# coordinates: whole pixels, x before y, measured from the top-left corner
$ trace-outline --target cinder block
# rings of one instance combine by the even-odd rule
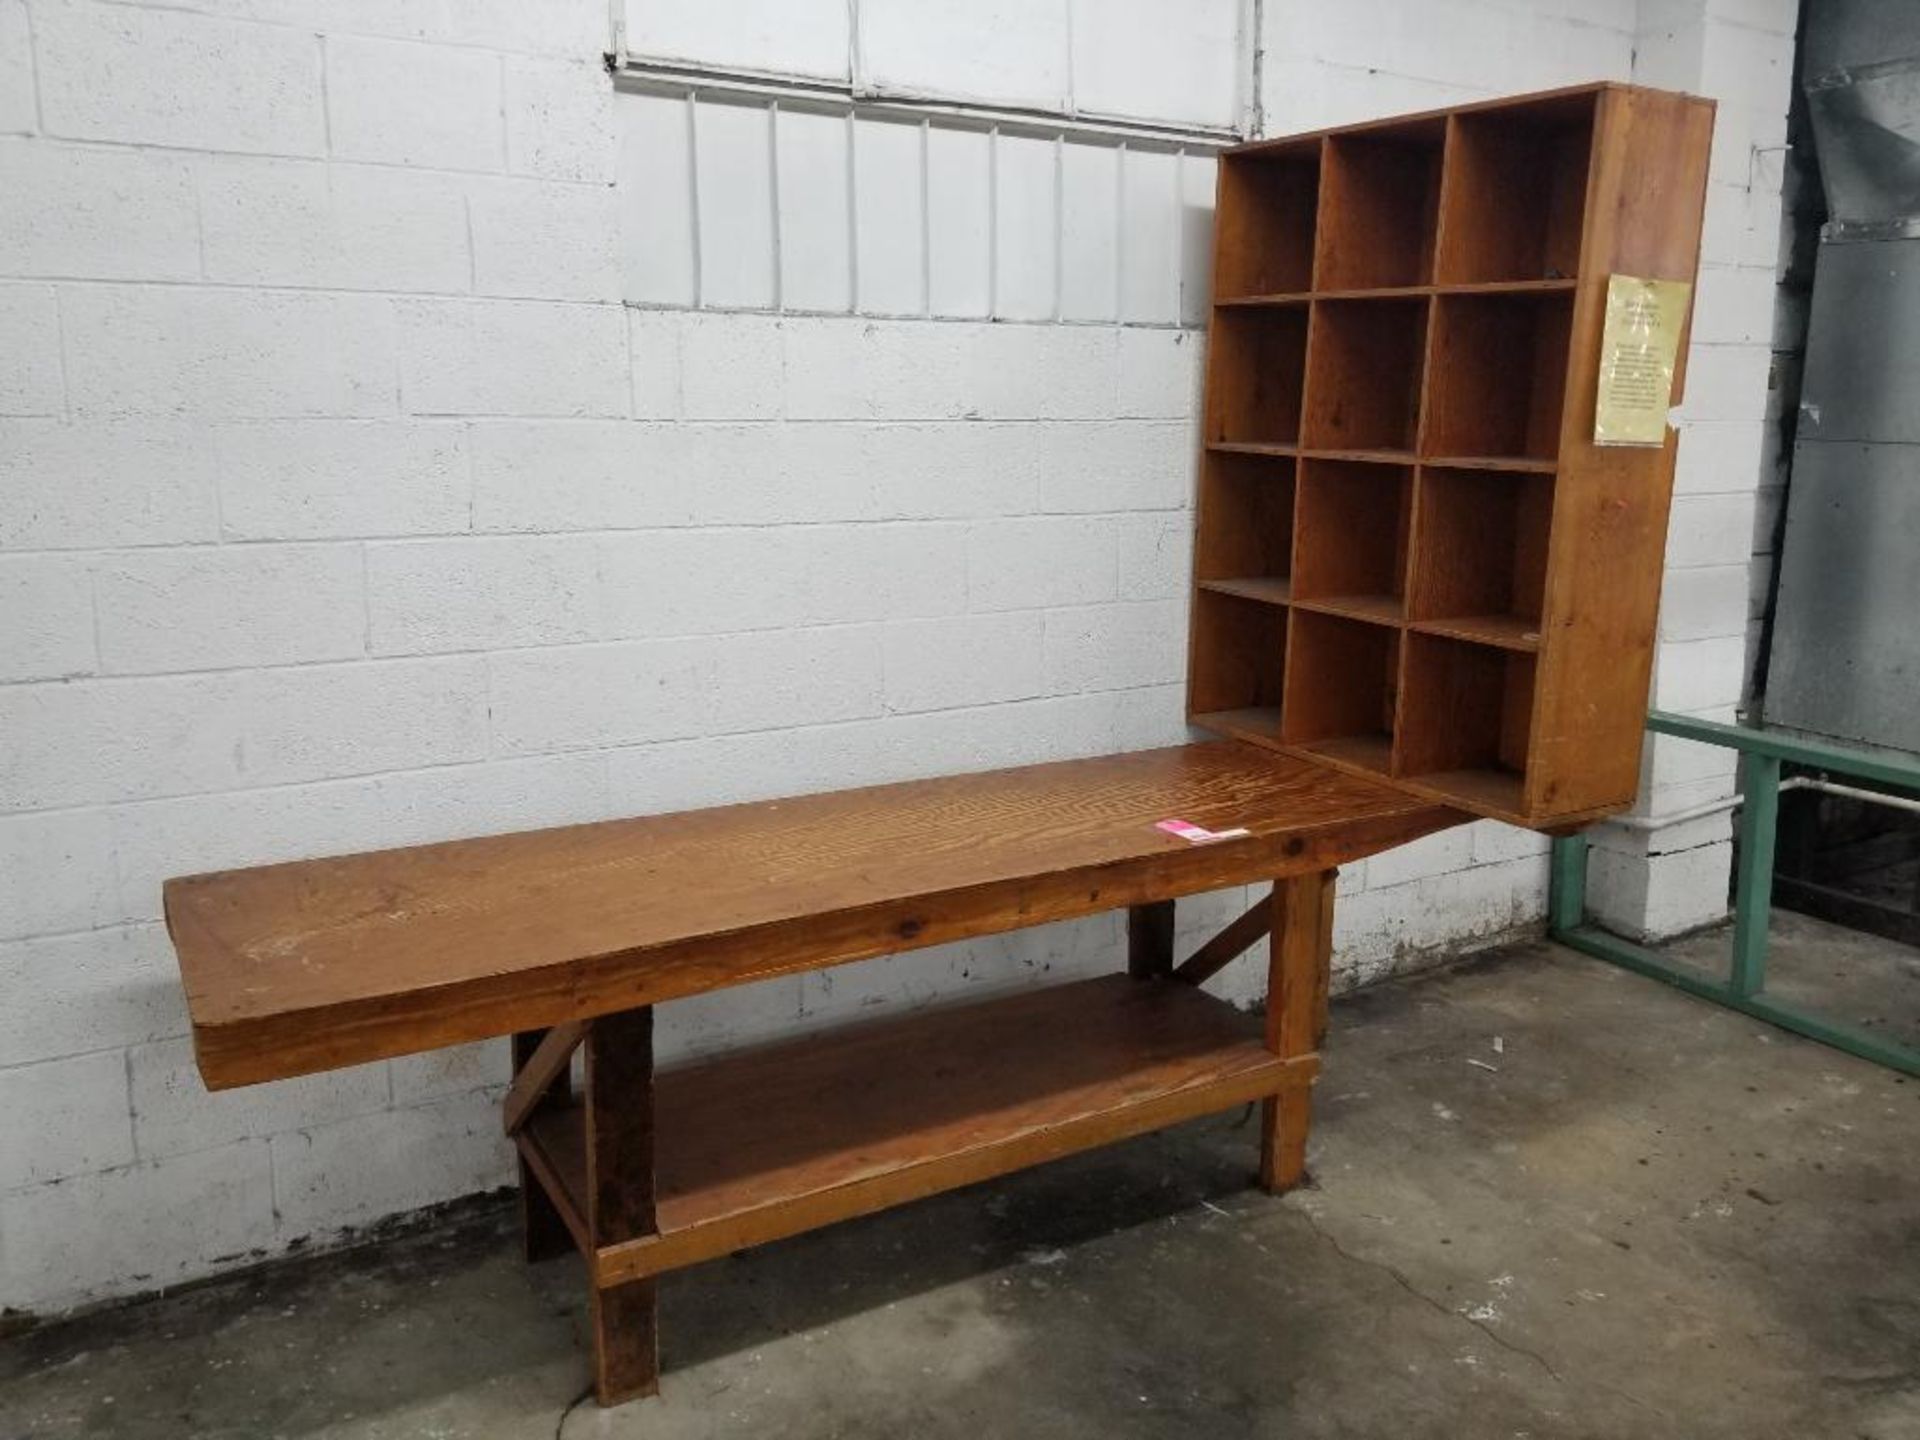
[[[602,537],[599,552],[607,638],[641,638],[741,632],[795,624],[807,585],[811,536],[780,527],[713,530],[657,530]]]
[[[716,658],[708,640],[667,640],[506,652],[489,657],[495,750],[511,755],[643,743],[692,735],[712,728],[711,706]]]
[[[687,524],[693,519],[697,477],[681,463],[693,447],[684,427],[639,425],[616,421],[478,423],[471,431],[474,480],[473,522],[478,531],[599,530]]]
[[[786,316],[779,328],[784,360],[786,415],[791,419],[859,419],[874,420],[961,419],[974,412],[965,385],[970,339],[978,327],[950,323]]]
[[[376,654],[412,654],[565,643],[598,638],[602,630],[597,539],[580,536],[476,537],[379,543],[366,547],[370,649]]]
[[[1048,691],[1055,694],[1177,682],[1184,675],[1186,606],[1177,602],[1143,602],[1046,611],[1045,654]]]
[[[1657,649],[1654,668],[1652,704],[1657,708],[1686,714],[1740,702],[1746,678],[1746,641],[1744,635],[1678,643],[1661,643]]]
[[[74,412],[89,416],[164,414],[273,418],[313,415],[375,415],[394,411],[394,326],[390,303],[383,298],[311,293],[111,285],[74,288],[63,299],[68,384]]]
[[[31,1310],[67,1306],[90,1299],[137,1293],[175,1285],[264,1252],[274,1241],[273,1199],[267,1145],[260,1141],[245,1141],[217,1152],[204,1152],[189,1159],[130,1166],[0,1196],[0,1223],[9,1241],[0,1255],[0,1287],[14,1305]]]
[[[1770,339],[1776,287],[1772,268],[1703,265],[1700,270],[1695,298],[1692,340],[1696,346],[1723,344],[1734,345],[1765,345]]]
[[[0,1068],[0,1192],[53,1182],[131,1162],[135,1158],[129,1121],[126,1062],[120,1051],[104,1052]]]
[[[93,673],[98,665],[94,636],[92,587],[86,564],[82,560],[55,556],[0,556],[0,614],[8,617],[5,627],[0,627],[0,682],[74,677]]]
[[[608,186],[557,183],[528,179],[499,179],[473,182],[468,193],[472,228],[474,289],[481,294],[619,302],[623,284],[618,211],[614,191]]]
[[[358,546],[331,544],[236,546],[126,552],[96,561],[95,582],[102,667],[108,673],[132,674],[348,659],[366,654],[367,636],[363,557]]]
[[[0,133],[30,133],[38,127],[38,108],[33,63],[31,26],[25,0],[0,0]]]
[[[681,316],[671,311],[629,310],[629,355],[632,374],[632,416],[637,419],[677,419],[681,412],[681,369],[680,350]]]
[[[979,612],[1112,602],[1118,597],[1118,524],[1111,519],[1058,516],[1025,516],[976,522],[969,528],[967,566],[970,608]]]
[[[839,525],[811,527],[795,541],[804,563],[800,592],[789,599],[795,621],[812,626],[957,614],[968,608],[970,551],[968,527],[957,523]],[[744,571],[728,577],[739,586]]]
[[[466,430],[455,422],[300,420],[227,424],[214,428],[213,447],[217,456],[220,516],[225,539],[299,540],[457,533],[468,529],[471,485]]]
[[[1336,905],[1334,973],[1336,990],[1384,979],[1537,927],[1545,915],[1548,884],[1548,864],[1544,854],[1429,877],[1399,886],[1383,888],[1373,884],[1374,856],[1368,861],[1368,889]]]
[[[282,1238],[324,1234],[385,1216],[505,1185],[511,1181],[511,1147],[500,1127],[497,1098],[485,1091],[457,1095],[418,1107],[394,1110],[272,1137],[274,1199]]]
[[[1468,826],[1456,826],[1396,847],[1369,858],[1367,879],[1369,890],[1378,890],[1463,870],[1473,863],[1473,828]]]
[[[1202,337],[1192,330],[1124,327],[1117,332],[1118,388],[1116,414],[1125,418],[1184,419],[1198,415]]]
[[[1188,511],[1119,517],[1119,598],[1123,600],[1185,599],[1190,585],[1193,541],[1192,516]]]
[[[1190,739],[1214,738],[1191,730],[1186,721],[1186,686],[1178,683],[1109,692],[1093,698],[1104,699],[1111,707],[1113,729],[1110,749],[1121,752],[1180,744]]]
[[[1047,468],[1040,474],[1040,509],[1050,512],[1097,512],[1183,509],[1190,505],[1194,488],[1194,431],[1187,423],[1130,421],[1098,426],[1062,426],[1045,434]]]
[[[717,733],[838,722],[881,714],[882,659],[880,626],[836,626],[793,631],[765,632],[710,641],[714,659],[714,692],[700,729]]]
[[[399,1109],[474,1092],[495,1094],[512,1080],[509,1045],[505,1037],[395,1058],[387,1063],[394,1105]]]
[[[232,282],[408,292],[465,292],[472,286],[466,190],[460,178],[383,166],[210,156],[198,168],[205,264],[209,278]]]
[[[1715,567],[1746,563],[1751,555],[1756,493],[1750,489],[1745,492],[1720,495],[1681,495],[1671,505],[1665,563],[1669,573],[1691,567]]]
[[[1507,861],[1531,859],[1549,853],[1549,838],[1533,831],[1491,820],[1482,820],[1469,826],[1473,864],[1499,863]]]
[[[320,43],[311,30],[230,21],[183,10],[119,6],[54,6],[35,16],[40,104],[46,134],[140,145],[287,155],[320,155],[325,147]]]
[[[958,422],[854,427],[851,440],[856,472],[874,477],[874,513],[885,518],[932,518],[1027,515],[1037,509],[1041,477],[1065,442],[1057,438],[1078,427],[1065,424],[1005,424]]]
[[[891,623],[884,626],[885,702],[891,713],[1002,703],[1039,696],[1047,691],[1044,655],[1044,617],[1036,611]]]
[[[1728,748],[1666,735],[1650,734],[1645,737],[1642,768],[1642,793],[1705,782],[1717,787],[1715,797],[1733,793],[1739,753]]]
[[[629,403],[624,312],[620,307],[540,301],[419,300],[396,301],[399,320],[401,392],[404,409],[415,414],[625,416]]]
[[[219,538],[212,448],[201,428],[172,421],[70,424],[49,420],[0,421],[0,549],[60,549],[207,541]]]
[[[1114,416],[1118,403],[1118,327],[1047,324],[1029,325],[956,326],[967,333],[965,392],[969,399],[968,414],[989,419],[1106,419]]]
[[[156,151],[83,147],[44,140],[0,141],[0,189],[9,199],[0,212],[0,273],[16,276],[83,277],[89,279],[187,279],[199,276],[199,244],[192,173],[185,159]],[[4,63],[0,60],[0,111],[11,101]],[[0,9],[1,34],[18,6]]]
[[[573,58],[563,61],[545,61],[511,55],[505,59],[505,104],[508,168],[515,173],[554,179],[611,185],[618,171],[613,86],[600,63]],[[569,52],[572,57],[594,53],[605,45],[603,39]]]
[[[1689,352],[1683,413],[1688,420],[1761,421],[1767,416],[1771,390],[1772,350],[1765,344],[1738,345],[1694,344]]]
[[[330,34],[325,41],[328,132],[333,154],[338,158],[460,170],[498,171],[505,161],[501,57],[483,50]]]
[[[1768,426],[1750,421],[1730,422],[1686,422],[1680,428],[1680,444],[1676,462],[1675,499],[1702,495],[1750,492],[1759,484],[1766,469],[1766,446]]]
[[[0,416],[53,416],[61,414],[66,405],[62,369],[62,325],[53,286],[0,284],[0,333],[7,337],[7,345],[0,352]]]
[[[791,1036],[800,1026],[802,992],[806,976],[790,975],[685,998],[656,1011],[656,1064],[677,1064],[703,1055]]]
[[[1660,601],[1659,636],[1662,641],[1690,641],[1746,634],[1748,627],[1749,565],[1727,565],[1673,570],[1666,576]]]
[[[709,525],[819,524],[872,518],[878,510],[877,496],[883,477],[854,469],[857,448],[849,444],[850,427],[813,424],[779,425],[755,422],[736,425],[648,427],[649,440],[660,448],[646,460],[688,489],[694,522]]]
[[[0,810],[27,810],[278,784],[478,759],[486,753],[486,675],[478,660],[452,658],[227,672],[183,677],[151,677],[0,687],[0,730],[11,742],[0,750]]]
[[[684,417],[694,420],[746,420],[779,418],[783,408],[781,319],[741,314],[687,314],[680,319],[681,404]]]
[[[92,930],[0,945],[0,980],[11,1000],[0,1011],[0,1048],[11,1063],[19,1064],[108,1049],[186,1033],[187,1019],[174,953],[162,926],[153,924]]]
[[[1630,856],[1598,846],[1590,853],[1587,896],[1590,914],[1606,928],[1643,942],[1662,939],[1718,922],[1727,915],[1732,852],[1730,841],[1648,858]]]
[[[0,817],[0,940],[91,928],[109,923],[118,916],[113,850],[107,812],[98,810],[66,810]]]
[[[208,1092],[195,1065],[192,1042],[184,1037],[134,1047],[125,1054],[124,1069],[131,1083],[133,1132],[141,1160],[153,1160],[211,1149],[245,1139],[326,1124],[386,1108],[390,1099],[387,1066],[378,1062],[216,1093]]]

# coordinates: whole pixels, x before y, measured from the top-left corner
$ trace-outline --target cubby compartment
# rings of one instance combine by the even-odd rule
[[[1455,115],[1448,135],[1436,280],[1444,285],[1572,279],[1578,271],[1586,192],[1593,149],[1595,98],[1590,92],[1522,106]]]
[[[1324,152],[1314,287],[1320,291],[1418,286],[1431,283],[1445,131],[1444,121],[1430,120],[1329,137]]]
[[[1307,292],[1312,287],[1316,220],[1320,174],[1320,141],[1312,140],[1300,145],[1253,151],[1222,159],[1215,222],[1215,296],[1221,301]]]
[[[1206,413],[1206,436],[1209,443],[1294,445],[1300,438],[1309,313],[1306,304],[1218,311],[1210,333],[1209,374]]]
[[[1197,583],[1205,590],[1273,603],[1284,603],[1289,597],[1294,527],[1295,461],[1290,458],[1212,452],[1204,456],[1195,565]]]
[[[1414,445],[1420,402],[1422,361],[1428,310],[1426,299],[1352,299],[1315,302],[1302,433],[1303,444],[1315,449],[1376,451],[1410,455]]]
[[[1435,459],[1518,460],[1549,468],[1559,447],[1572,310],[1570,294],[1442,295],[1435,303],[1422,453]]]
[[[1298,602],[1363,618],[1396,621],[1404,612],[1410,518],[1411,472],[1406,466],[1314,458],[1301,461],[1296,513],[1299,539],[1295,549],[1294,597]]]
[[[1415,632],[1406,636],[1405,690],[1396,773],[1473,808],[1512,815],[1524,812],[1524,774],[1527,766],[1537,663],[1533,654]]]
[[[1401,632],[1393,627],[1297,609],[1293,614],[1286,681],[1283,738],[1288,745],[1381,774],[1389,773],[1396,711]]]
[[[1423,629],[1515,649],[1539,649],[1553,497],[1553,477],[1539,474],[1423,467],[1417,479],[1415,508],[1420,542],[1411,575],[1408,614]]]
[[[1203,589],[1195,594],[1189,656],[1189,714],[1195,721],[1217,731],[1271,743],[1278,742],[1288,636],[1286,607]]]

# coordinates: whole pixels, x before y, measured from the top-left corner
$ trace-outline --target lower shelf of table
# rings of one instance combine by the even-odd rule
[[[1314,1055],[1285,1061],[1264,1048],[1262,1022],[1184,983],[1114,975],[921,1014],[743,1052],[658,1075],[654,1093],[657,1234],[601,1249],[592,1258],[596,1282],[603,1285],[660,1272],[970,1183],[1310,1083],[1318,1064]],[[586,1249],[584,1115],[577,1103],[538,1112],[519,1136],[521,1149]]]

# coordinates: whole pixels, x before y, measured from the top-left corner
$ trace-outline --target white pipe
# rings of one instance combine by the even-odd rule
[[[1647,833],[1738,809],[1744,798],[1738,793],[1680,811],[1656,816],[1627,815],[1609,818],[1604,824],[1637,833]],[[1781,793],[1804,789],[1858,800],[1868,803],[1920,814],[1920,798],[1896,796],[1812,776],[1795,776],[1782,781],[1778,788]]]

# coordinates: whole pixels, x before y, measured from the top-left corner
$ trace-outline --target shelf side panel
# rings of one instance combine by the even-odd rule
[[[1603,96],[1596,129],[1596,154],[1572,329],[1549,549],[1542,650],[1525,798],[1525,809],[1546,824],[1554,816],[1628,807],[1637,793],[1677,439],[1671,428],[1664,447],[1597,447],[1592,440],[1607,278],[1612,273],[1692,282],[1696,277],[1713,115],[1712,102],[1664,92],[1620,88]]]

